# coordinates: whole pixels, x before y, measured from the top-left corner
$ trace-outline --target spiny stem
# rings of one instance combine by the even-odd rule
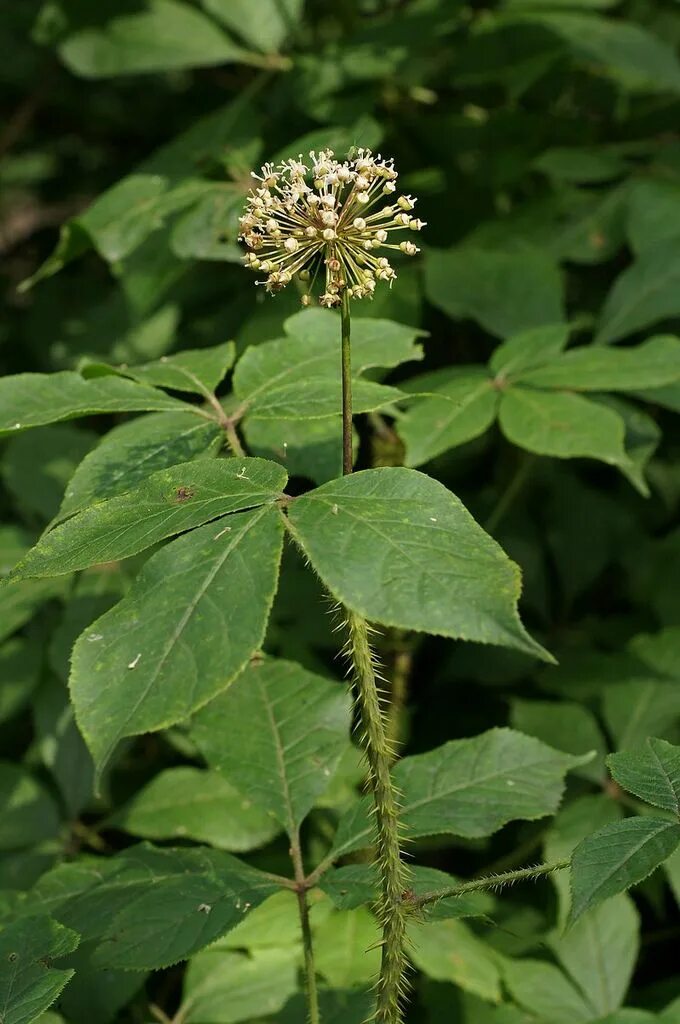
[[[458,896],[472,892],[491,889],[498,889],[521,881],[532,880],[555,872],[569,866],[570,861],[565,859],[558,861],[482,877],[445,889],[427,892],[419,896],[413,896],[406,901],[409,911],[421,908],[427,904],[434,903],[446,898]]]
[[[402,898],[406,885],[406,868],[401,858],[399,834],[398,800],[390,772],[392,754],[381,709],[367,624],[361,616],[347,610],[347,621],[349,636],[347,649],[351,662],[353,680],[363,733],[373,795],[376,826],[376,846],[381,888],[378,913],[382,927],[382,958],[374,1020],[378,1024],[398,1024],[402,1023],[401,1000],[405,985],[406,960],[404,950],[406,911]]]
[[[342,347],[342,415],[343,441],[343,475],[352,473],[353,463],[352,424],[352,390],[351,367],[351,331],[350,300],[348,291],[346,287],[342,292],[341,315]]]

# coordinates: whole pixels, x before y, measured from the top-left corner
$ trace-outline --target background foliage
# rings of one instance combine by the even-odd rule
[[[477,874],[568,857],[579,846],[573,877],[444,901],[410,926],[415,976],[409,1022],[672,1024],[680,1019],[677,944],[680,688],[679,507],[680,313],[680,14],[671,0],[505,0],[489,8],[442,0],[110,0],[27,0],[4,7],[0,24],[3,125],[0,135],[1,362],[3,374],[54,373],[39,386],[0,384],[0,566],[6,575],[55,518],[63,522],[32,555],[42,572],[0,590],[0,906],[0,1014],[5,1024],[300,1022],[304,1018],[295,898],[262,873],[290,874],[286,833],[301,827],[307,866],[338,860],[313,893],[312,921],[327,1024],[359,1024],[376,967],[365,805],[328,603],[293,549],[287,546],[274,601],[281,536],[268,504],[285,483],[270,463],[248,463],[248,484],[233,498],[240,466],[216,460],[221,430],[199,416],[185,370],[221,397],[229,414],[247,402],[239,427],[250,454],[278,462],[295,495],[327,485],[295,505],[293,522],[319,575],[336,593],[390,626],[377,641],[399,708],[391,723],[406,757],[396,770],[411,836],[416,894]],[[331,313],[298,313],[292,288],[270,301],[240,267],[236,231],[251,168],[265,160],[331,144],[340,153],[358,143],[395,156],[405,190],[420,195],[426,252],[401,269],[397,286],[354,308],[358,466],[414,466],[453,491],[523,569],[522,621],[559,664],[543,664],[525,633],[512,650],[462,642],[456,602],[415,603],[399,588],[359,586],[312,512],[324,499],[349,516],[359,483],[338,484],[337,325]],[[200,701],[183,662],[172,666],[172,708],[151,699],[133,729],[124,702],[97,679],[93,644],[122,596],[169,629],[199,562],[218,587],[211,645],[194,638]],[[152,503],[156,476],[199,457],[212,511],[158,531],[154,542],[196,525],[174,548],[100,547],[112,524],[141,531],[137,486]],[[230,513],[223,555],[248,543],[259,578],[218,574],[214,516]],[[472,530],[434,482],[420,479],[412,498]],[[137,652],[156,657],[147,633],[129,633],[104,656],[131,668]],[[375,539],[358,528],[353,541],[362,564],[378,556]],[[66,686],[76,638],[70,687],[100,778],[74,720]],[[520,629],[504,607],[485,638]],[[282,769],[272,744],[283,735],[292,763]],[[190,720],[186,716],[219,692],[226,672],[237,681]],[[75,535],[92,549],[64,561]],[[239,672],[261,645],[268,659]],[[107,521],[86,511],[105,497]],[[509,568],[498,559],[499,593]]]

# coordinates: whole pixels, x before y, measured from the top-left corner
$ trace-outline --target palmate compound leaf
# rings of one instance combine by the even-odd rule
[[[135,412],[188,409],[184,403],[158,390],[112,375],[90,379],[86,379],[78,373],[69,371],[50,374],[27,373],[3,378],[0,382],[0,437],[34,427],[90,415],[118,412]]]
[[[521,587],[519,569],[473,519],[458,498],[437,481],[406,467],[365,470],[331,482],[292,501],[288,508],[288,523],[294,537],[332,595],[352,610],[379,624],[468,640],[516,648],[546,661],[551,656],[527,634],[518,617],[517,604]]]
[[[23,920],[18,920],[4,927],[0,935],[0,1020],[5,1024],[32,1024],[53,1003],[73,975],[73,970],[53,966],[52,962],[75,950],[79,943],[79,935],[47,916],[41,916]]]
[[[394,780],[401,794],[401,819],[408,837],[448,834],[477,839],[490,835],[513,819],[533,820],[555,812],[561,800],[567,771],[582,764],[584,759],[557,751],[538,740],[506,728],[490,730],[474,738],[451,741],[425,754],[405,758],[394,768]],[[337,857],[370,844],[373,834],[368,800],[364,800],[349,811],[341,821],[335,841],[334,852]]]
[[[60,575],[96,564],[119,560],[140,552],[158,542],[226,514],[273,501],[285,485],[287,474],[283,468],[264,459],[239,459],[199,460],[174,466],[155,473],[130,491],[84,509],[46,533],[17,566],[9,579]]]
[[[262,643],[278,579],[283,531],[280,514],[270,505],[207,524],[168,545],[151,557],[125,598],[86,630],[75,644],[69,685],[78,723],[100,772],[120,738],[162,728],[184,719],[223,690],[235,678]]]
[[[346,688],[305,670],[293,662],[270,659],[249,665],[227,691],[216,698],[194,718],[192,736],[208,763],[260,807],[268,811],[292,836],[329,781],[349,743],[350,710]],[[233,729],[233,723],[247,723],[247,727]]]
[[[108,858],[89,858],[70,864],[63,864],[44,875],[31,893],[26,908],[27,914],[45,913],[82,935],[82,942],[97,943],[92,962],[98,966],[134,970],[153,970],[168,966],[206,947],[241,922],[246,914],[280,888],[270,877],[227,853],[202,847],[186,848],[160,848],[144,843]]]
[[[572,899],[570,923],[574,922],[588,909],[640,882],[671,855],[680,843],[680,823],[648,817],[630,817],[621,821],[610,824],[584,839],[576,848],[571,858],[571,877]]]
[[[645,746],[633,751],[623,751],[612,754],[606,759],[613,778],[626,790],[649,803],[670,812],[680,819],[680,747],[659,739],[649,737]]]

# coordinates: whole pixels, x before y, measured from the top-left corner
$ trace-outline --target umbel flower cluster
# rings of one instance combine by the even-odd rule
[[[246,212],[240,221],[241,239],[248,249],[243,262],[253,270],[266,274],[265,287],[270,294],[280,290],[296,278],[303,284],[302,304],[310,305],[317,278],[322,275],[323,289],[319,302],[326,307],[339,306],[344,290],[353,298],[372,297],[377,281],[393,282],[396,274],[384,250],[397,250],[411,257],[420,251],[411,240],[398,238],[400,233],[420,231],[425,224],[412,215],[416,200],[408,195],[395,196],[397,175],[392,160],[384,160],[367,149],[359,149],[343,162],[336,160],[331,149],[310,153],[309,163],[302,162],[302,156],[282,162],[277,166],[266,164],[253,176],[259,183],[249,193]]]

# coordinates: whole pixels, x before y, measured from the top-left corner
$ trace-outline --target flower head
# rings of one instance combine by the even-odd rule
[[[353,298],[372,297],[377,282],[385,281],[391,284],[397,275],[383,251],[392,249],[410,256],[420,251],[411,240],[400,240],[398,234],[421,230],[425,224],[411,215],[417,201],[410,196],[395,196],[397,173],[391,160],[384,160],[367,149],[357,149],[352,157],[340,163],[331,150],[310,153],[308,164],[301,158],[285,161],[276,166],[268,162],[254,177],[258,183],[248,195],[247,209],[240,222],[240,238],[248,248],[243,262],[253,270],[267,275],[264,282],[267,292],[274,293],[296,278],[304,283],[303,306],[312,303],[311,292],[320,272],[323,276],[323,290],[318,302],[327,307],[339,306],[344,289]]]

